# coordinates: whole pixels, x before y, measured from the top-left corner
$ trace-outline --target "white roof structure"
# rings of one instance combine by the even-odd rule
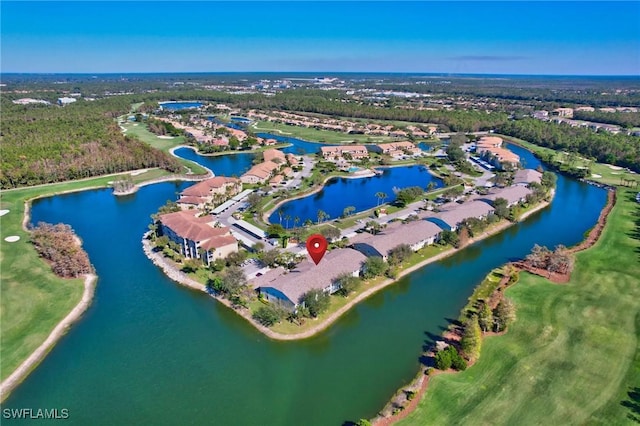
[[[237,202],[233,200],[229,200],[213,209],[211,214],[215,215],[219,214],[223,212],[236,203]]]
[[[233,223],[233,226],[237,227],[246,231],[254,235],[258,238],[266,238],[267,236],[266,232],[263,230],[255,226],[250,223],[243,220],[237,220],[237,221]]]
[[[243,200],[244,199],[250,194],[255,191],[252,189],[246,189],[232,198],[231,200],[238,202]]]

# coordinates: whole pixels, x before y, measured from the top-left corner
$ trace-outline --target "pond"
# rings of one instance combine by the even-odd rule
[[[160,108],[166,110],[174,110],[195,109],[200,107],[204,104],[201,102],[167,102],[165,103],[160,103]]]
[[[381,174],[373,177],[357,178],[334,178],[327,182],[322,190],[306,197],[290,201],[284,204],[270,216],[269,221],[273,223],[280,223],[280,210],[283,216],[300,217],[300,225],[308,219],[315,223],[318,219],[318,211],[321,210],[328,214],[330,219],[335,219],[341,216],[345,207],[353,206],[357,212],[372,208],[380,204],[384,201],[388,202],[395,199],[394,188],[403,188],[411,186],[419,186],[424,190],[431,181],[438,187],[444,186],[441,179],[434,177],[423,165],[400,167],[380,168]],[[386,199],[380,199],[375,195],[379,193],[386,193]],[[288,225],[293,226],[292,221]]]

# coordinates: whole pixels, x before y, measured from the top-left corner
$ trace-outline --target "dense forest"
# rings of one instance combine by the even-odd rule
[[[150,167],[161,167],[174,172],[181,169],[176,159],[137,140],[124,136],[114,118],[130,109],[130,104],[126,99],[112,98],[90,102],[82,100],[64,107],[40,105],[15,105],[4,98],[2,102],[2,121],[0,125],[0,140],[2,147],[0,175],[0,188],[10,188],[69,180]]]
[[[628,128],[636,127],[640,127],[640,113],[636,112],[615,112],[587,111],[574,111],[574,119],[618,125]]]
[[[528,118],[528,119],[508,121],[497,129],[500,133],[526,140],[535,144],[557,150],[564,150],[578,153],[588,158],[594,158],[599,162],[608,163],[629,168],[640,173],[640,138],[623,134],[613,134],[606,132],[595,132],[590,129],[578,127],[572,127],[567,124],[558,124],[550,122],[546,122]]]

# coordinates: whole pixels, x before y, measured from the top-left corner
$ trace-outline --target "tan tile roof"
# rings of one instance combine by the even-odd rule
[[[214,236],[209,239],[200,245],[204,250],[208,250],[215,249],[223,247],[230,245],[237,245],[237,240],[233,236],[229,235],[223,235],[219,236]]]
[[[229,233],[229,229],[225,227],[217,228],[210,226],[213,222],[210,216],[196,217],[197,211],[189,210],[164,214],[159,217],[160,222],[181,237],[197,242],[202,241],[215,236],[220,236]]]
[[[285,160],[285,155],[283,152],[276,149],[268,149],[263,151],[263,155],[264,161],[272,161],[276,159],[277,159],[281,160],[284,164]]]

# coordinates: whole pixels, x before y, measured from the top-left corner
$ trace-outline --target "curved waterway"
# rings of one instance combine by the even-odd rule
[[[551,246],[576,244],[594,224],[607,196],[604,190],[559,176],[556,197],[551,206],[500,234],[471,246],[451,257],[416,271],[355,307],[326,331],[306,341],[272,342],[230,310],[199,293],[182,288],[165,277],[142,253],[140,239],[149,222],[149,215],[188,184],[163,183],[144,187],[130,197],[114,197],[108,189],[61,195],[33,202],[33,221],[67,222],[79,233],[100,278],[94,302],[84,318],[74,326],[45,359],[5,403],[2,408],[68,408],[70,418],[64,423],[83,425],[143,424],[300,425],[339,425],[346,420],[372,416],[383,407],[393,392],[416,374],[423,345],[441,333],[450,318],[456,318],[474,288],[491,269],[511,259],[524,257],[535,243]]]

